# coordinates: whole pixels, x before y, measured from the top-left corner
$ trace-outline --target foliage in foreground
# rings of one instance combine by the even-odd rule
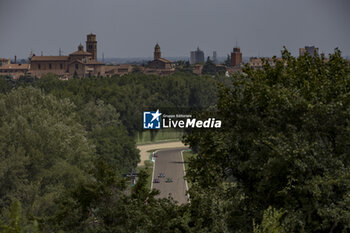
[[[86,139],[86,133],[83,127],[74,120],[75,116],[73,111],[74,105],[67,100],[59,100],[52,96],[44,96],[41,91],[33,88],[21,88],[0,99],[0,188],[0,209],[7,207],[15,200],[20,200],[25,208],[23,210],[39,217],[54,213],[55,208],[52,200],[57,197],[62,190],[70,188],[90,177],[88,171],[92,165],[93,149]]]
[[[36,221],[42,223],[45,218],[55,215],[60,208],[56,201],[69,190],[74,190],[82,184],[93,182],[96,178],[93,173],[96,161],[102,160],[109,164],[115,175],[120,174],[134,167],[139,160],[138,153],[134,142],[118,119],[118,115],[113,107],[102,102],[93,103],[89,102],[80,110],[68,99],[59,99],[51,95],[46,95],[39,90],[31,87],[20,87],[0,97],[0,188],[0,209],[1,219],[8,223],[14,217],[10,205],[20,200],[22,208],[19,218],[23,219],[22,223],[25,227]]]
[[[51,78],[29,83],[34,86],[42,88],[46,94],[34,88],[20,88],[9,92],[7,85],[1,87],[6,95],[0,97],[0,156],[3,161],[0,165],[0,179],[1,231],[10,232],[158,232],[266,232],[347,232],[350,226],[350,166],[349,162],[350,76],[349,66],[336,50],[327,63],[322,57],[305,56],[295,59],[285,50],[282,62],[278,62],[275,68],[265,65],[264,70],[245,69],[245,75],[236,76],[232,84],[220,87],[215,117],[223,120],[223,128],[219,130],[194,130],[185,139],[199,155],[191,159],[187,175],[192,184],[190,191],[191,204],[179,206],[170,199],[157,199],[155,191],[149,192],[147,185],[147,174],[140,172],[139,181],[133,189],[128,189],[120,173],[129,169],[138,162],[135,146],[129,135],[138,128],[137,118],[131,114],[135,108],[153,103],[175,104],[184,102],[186,106],[209,106],[211,96],[201,102],[196,99],[206,94],[195,88],[196,81],[185,92],[186,98],[182,99],[179,93],[191,81],[187,78],[162,82],[160,86],[152,89],[172,90],[171,95],[157,100],[160,95],[142,89],[162,78],[132,76],[128,79],[101,79],[75,80],[64,82]],[[207,112],[202,117],[211,117],[212,112]],[[133,99],[138,93],[142,93],[141,97]],[[130,110],[125,107],[134,103]]]
[[[198,148],[199,155],[191,162],[188,177],[194,185],[190,192],[192,199],[192,207],[195,212],[216,200],[223,205],[218,209],[217,216],[223,217],[226,225],[222,225],[221,232],[251,232],[253,219],[258,225],[263,218],[263,213],[270,207],[286,213],[281,217],[280,222],[285,232],[347,232],[350,227],[350,142],[350,71],[348,62],[341,57],[340,51],[336,50],[327,63],[323,57],[304,56],[297,58],[292,57],[287,51],[283,51],[283,61],[277,63],[276,67],[265,65],[263,70],[253,70],[249,68],[244,71],[246,75],[237,76],[232,87],[221,87],[217,108],[217,118],[223,119],[223,128],[217,131],[199,130],[192,132],[185,140],[194,148]],[[214,229],[218,220],[202,211],[191,215],[191,220],[195,223],[202,222],[203,226]],[[226,182],[232,183],[236,185],[225,186]]]

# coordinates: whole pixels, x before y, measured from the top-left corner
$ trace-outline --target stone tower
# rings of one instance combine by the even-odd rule
[[[236,46],[237,47],[233,48],[233,52],[231,54],[231,65],[235,67],[236,66],[240,66],[242,63],[242,54],[240,48]]]
[[[154,54],[154,60],[160,59],[161,58],[161,54],[160,45],[159,47],[158,42],[155,47]]]
[[[87,52],[91,53],[92,55],[92,59],[96,61],[97,59],[97,46],[96,35],[91,33],[92,34],[87,35],[86,48]]]

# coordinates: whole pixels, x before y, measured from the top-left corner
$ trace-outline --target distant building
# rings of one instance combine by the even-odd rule
[[[86,48],[87,52],[91,54],[92,55],[92,59],[95,61],[97,61],[97,44],[96,35],[91,33],[92,34],[87,35]]]
[[[217,56],[217,52],[215,51],[213,51],[213,55],[212,59],[215,65],[216,64],[218,63]]]
[[[204,61],[204,52],[197,47],[197,50],[195,51],[191,51],[190,54],[190,64],[197,64],[204,63],[205,59]]]
[[[229,77],[230,76],[237,73],[242,72],[242,67],[237,67],[239,66],[232,67],[233,66],[229,67],[226,67],[226,71],[225,76]]]
[[[160,47],[157,42],[154,51],[154,60],[150,62],[149,61],[148,68],[152,69],[161,70],[169,70],[174,68],[174,64],[170,61],[166,59],[161,57],[161,51]]]
[[[192,72],[197,75],[201,75],[202,74],[203,66],[205,65],[201,64],[195,64],[193,68]]]
[[[263,58],[251,57],[249,61],[249,66],[253,68],[254,69],[262,69],[264,64],[266,64],[266,61],[271,67],[275,67],[276,65],[276,61],[282,61],[282,59],[281,58],[277,58],[265,57]]]
[[[11,62],[11,60],[9,59],[4,58],[0,58],[0,66],[7,64],[10,64]]]
[[[110,76],[117,75],[122,76],[131,73],[133,70],[133,66],[130,64],[119,64],[121,65],[105,66],[105,72],[106,76]]]
[[[8,63],[6,64],[2,64],[4,65],[0,66],[0,76],[9,76],[15,79],[18,79],[19,77],[27,75],[28,72],[30,68],[30,65],[28,64],[12,64]]]
[[[318,54],[318,48],[317,48],[314,46],[305,46],[304,48],[300,48],[299,51],[299,56],[302,56],[306,54],[307,52],[310,56],[314,57],[315,54]]]
[[[233,47],[233,52],[231,54],[231,66],[236,67],[236,66],[240,66],[242,63],[242,54],[239,47],[235,47],[234,49]]]
[[[160,59],[161,57],[161,50],[159,44],[157,43],[154,50],[154,60]]]
[[[86,41],[87,51],[84,51],[84,47],[80,44],[77,51],[72,53],[67,56],[37,56],[33,55],[30,59],[30,70],[27,74],[40,78],[42,75],[50,73],[58,75],[62,78],[69,78],[75,76],[81,77],[94,76],[105,76],[104,65],[103,63],[97,61],[97,46],[96,35],[92,34],[89,34]]]

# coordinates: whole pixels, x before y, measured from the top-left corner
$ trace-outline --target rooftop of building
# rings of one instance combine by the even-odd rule
[[[83,51],[84,50],[79,50],[77,51],[76,51],[70,54],[71,55],[75,56],[78,55],[91,56],[93,55],[89,52]]]
[[[96,65],[105,65],[103,64],[105,63],[94,60],[88,60],[84,62],[85,64]]]
[[[171,63],[173,62],[164,58],[157,58],[159,59],[155,59],[165,63]]]
[[[67,56],[34,56],[36,55],[32,56],[30,60],[33,62],[34,61],[68,61],[69,57]]]
[[[7,69],[5,70],[28,70],[29,68],[29,64],[5,64],[1,66],[0,67],[1,70]]]

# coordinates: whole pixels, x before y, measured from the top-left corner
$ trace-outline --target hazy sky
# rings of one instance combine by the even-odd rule
[[[298,52],[298,48],[308,45],[316,45],[320,50],[326,53],[332,52],[335,47],[339,47],[345,55],[350,55],[350,0],[0,0],[0,57],[28,57],[32,49],[39,56],[42,50],[45,55],[57,55],[60,47],[65,55],[76,50],[80,42],[85,46],[86,34],[93,32],[97,34],[99,58],[104,51],[105,57],[143,57],[152,56],[155,43],[159,43],[161,47],[163,56],[189,56],[189,52],[199,47],[204,51],[206,56],[212,55],[212,51],[216,50],[219,56],[225,56],[232,50],[237,40],[244,56],[265,56],[280,55],[281,48],[284,44],[295,56]]]

